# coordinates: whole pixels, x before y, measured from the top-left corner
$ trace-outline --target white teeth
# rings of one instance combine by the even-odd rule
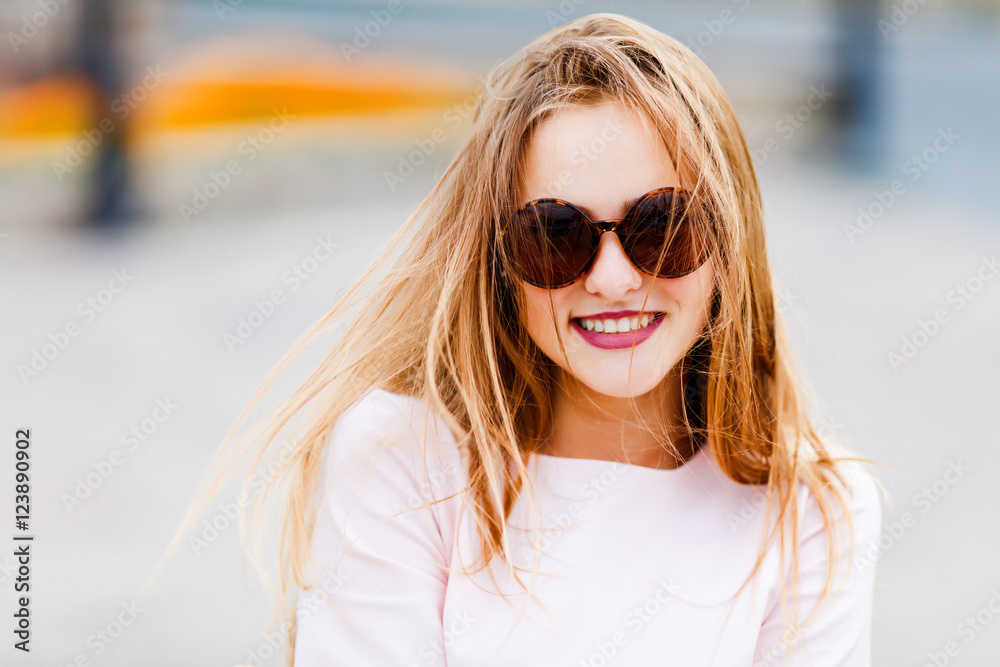
[[[655,318],[651,315],[645,313],[639,316],[635,316],[630,318],[624,317],[617,320],[609,319],[596,319],[580,318],[579,321],[585,330],[601,333],[622,333],[630,331],[635,331],[639,329],[644,328]]]

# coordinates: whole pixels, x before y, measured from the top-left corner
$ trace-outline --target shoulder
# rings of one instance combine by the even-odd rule
[[[418,420],[426,422],[436,422],[438,415],[432,412],[424,402],[416,398],[378,388],[370,388],[348,406],[336,421],[333,430],[338,433],[363,434],[383,436],[401,435],[418,425]]]
[[[857,461],[844,459],[836,459],[827,486],[822,491],[827,497],[835,498],[837,494],[843,497],[844,503],[851,514],[870,518],[874,517],[881,518],[881,496],[879,486],[873,473],[863,464]],[[805,505],[814,507],[817,503],[817,493],[810,493],[804,489],[808,497]]]
[[[338,417],[330,429],[324,449],[323,477],[328,481],[345,473],[348,469],[362,468],[387,482],[399,483],[405,486],[421,485],[433,480],[435,487],[458,487],[464,472],[463,461],[455,438],[441,415],[420,399],[378,388],[369,388]]]
[[[391,642],[376,646],[370,638],[406,627],[422,638],[425,629],[440,631],[440,612],[460,514],[464,472],[455,439],[441,417],[418,400],[379,389],[368,389],[347,406],[328,426],[321,455],[311,461],[319,467],[310,546],[310,560],[303,568],[303,589],[319,584],[327,598],[342,608],[334,611],[317,595],[305,613],[300,609],[296,656],[304,645],[324,658],[314,664],[335,664],[344,656],[392,650]],[[367,661],[347,659],[350,664],[363,664]],[[388,658],[385,664],[405,664]],[[304,625],[305,618],[317,619]]]
[[[854,460],[835,459],[834,468],[835,474],[830,473],[827,485],[817,492],[809,489],[804,482],[800,484],[800,541],[820,541],[825,544],[831,535],[827,527],[828,520],[832,525],[836,549],[846,556],[852,549],[856,553],[871,543],[877,543],[881,532],[882,516],[882,503],[880,487],[873,473],[863,464]]]
[[[877,542],[881,527],[881,499],[878,485],[872,475],[858,462],[835,457],[834,469],[837,475],[829,474],[828,483],[816,490],[801,481],[798,490],[799,528],[797,557],[785,561],[784,583],[776,583],[771,589],[758,640],[754,664],[785,664],[786,654],[805,654],[817,665],[871,665],[871,626],[876,563],[863,559],[870,541]],[[784,593],[791,592],[798,624],[790,626],[779,601]]]

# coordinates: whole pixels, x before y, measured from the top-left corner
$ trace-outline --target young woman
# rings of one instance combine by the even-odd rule
[[[758,186],[744,135],[716,79],[687,48],[637,20],[597,13],[545,33],[491,73],[469,138],[434,189],[370,268],[269,377],[255,402],[308,341],[341,323],[344,331],[317,370],[255,430],[237,454],[281,462],[266,490],[283,489],[282,582],[298,592],[296,613],[288,617],[289,661],[297,665],[746,665],[869,665],[874,567],[851,559],[855,544],[879,539],[881,506],[873,479],[810,424],[772,290]],[[279,446],[277,434],[298,415],[299,432]]]

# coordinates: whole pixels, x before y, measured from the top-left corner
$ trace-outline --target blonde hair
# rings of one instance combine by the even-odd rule
[[[508,260],[498,239],[503,221],[516,207],[527,145],[538,123],[567,106],[612,100],[637,111],[658,130],[693,201],[713,212],[714,223],[710,241],[716,273],[712,309],[705,332],[680,364],[690,372],[701,398],[696,413],[684,412],[688,430],[704,435],[713,461],[737,484],[766,486],[766,516],[759,557],[740,593],[756,576],[772,543],[779,541],[782,572],[791,557],[794,587],[798,569],[797,484],[804,483],[816,498],[829,540],[829,571],[820,604],[830,591],[837,566],[836,510],[852,525],[847,499],[834,482],[845,483],[830,446],[811,424],[775,299],[767,257],[759,188],[747,144],[733,111],[714,75],[687,47],[640,22],[620,15],[603,13],[582,17],[540,36],[489,73],[470,135],[439,181],[371,265],[269,375],[228,434],[198,495],[181,530],[186,531],[232,472],[234,461],[248,461],[254,468],[276,453],[276,436],[298,415],[294,449],[282,451],[280,465],[252,507],[256,526],[273,498],[284,498],[279,567],[281,592],[304,587],[315,517],[321,455],[332,425],[368,388],[377,387],[419,399],[441,414],[455,438],[468,471],[468,500],[474,506],[483,567],[499,556],[516,578],[504,547],[508,514],[522,490],[529,453],[538,449],[551,425],[557,371],[519,324],[524,297],[506,277]],[[301,385],[256,423],[241,445],[234,447],[234,434],[293,358],[322,333],[347,322],[336,344]],[[294,611],[284,611],[291,616],[289,663],[294,649]],[[782,609],[787,619],[789,591],[782,591]],[[810,621],[817,608],[792,633]]]

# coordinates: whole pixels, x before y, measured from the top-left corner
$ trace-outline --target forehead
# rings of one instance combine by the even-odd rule
[[[597,104],[577,105],[550,115],[537,126],[528,144],[525,156],[525,169],[519,193],[519,202],[545,197],[556,197],[570,201],[600,217],[613,218],[624,212],[620,209],[622,203],[659,187],[680,186],[670,154],[651,121],[619,102],[603,102]]]

